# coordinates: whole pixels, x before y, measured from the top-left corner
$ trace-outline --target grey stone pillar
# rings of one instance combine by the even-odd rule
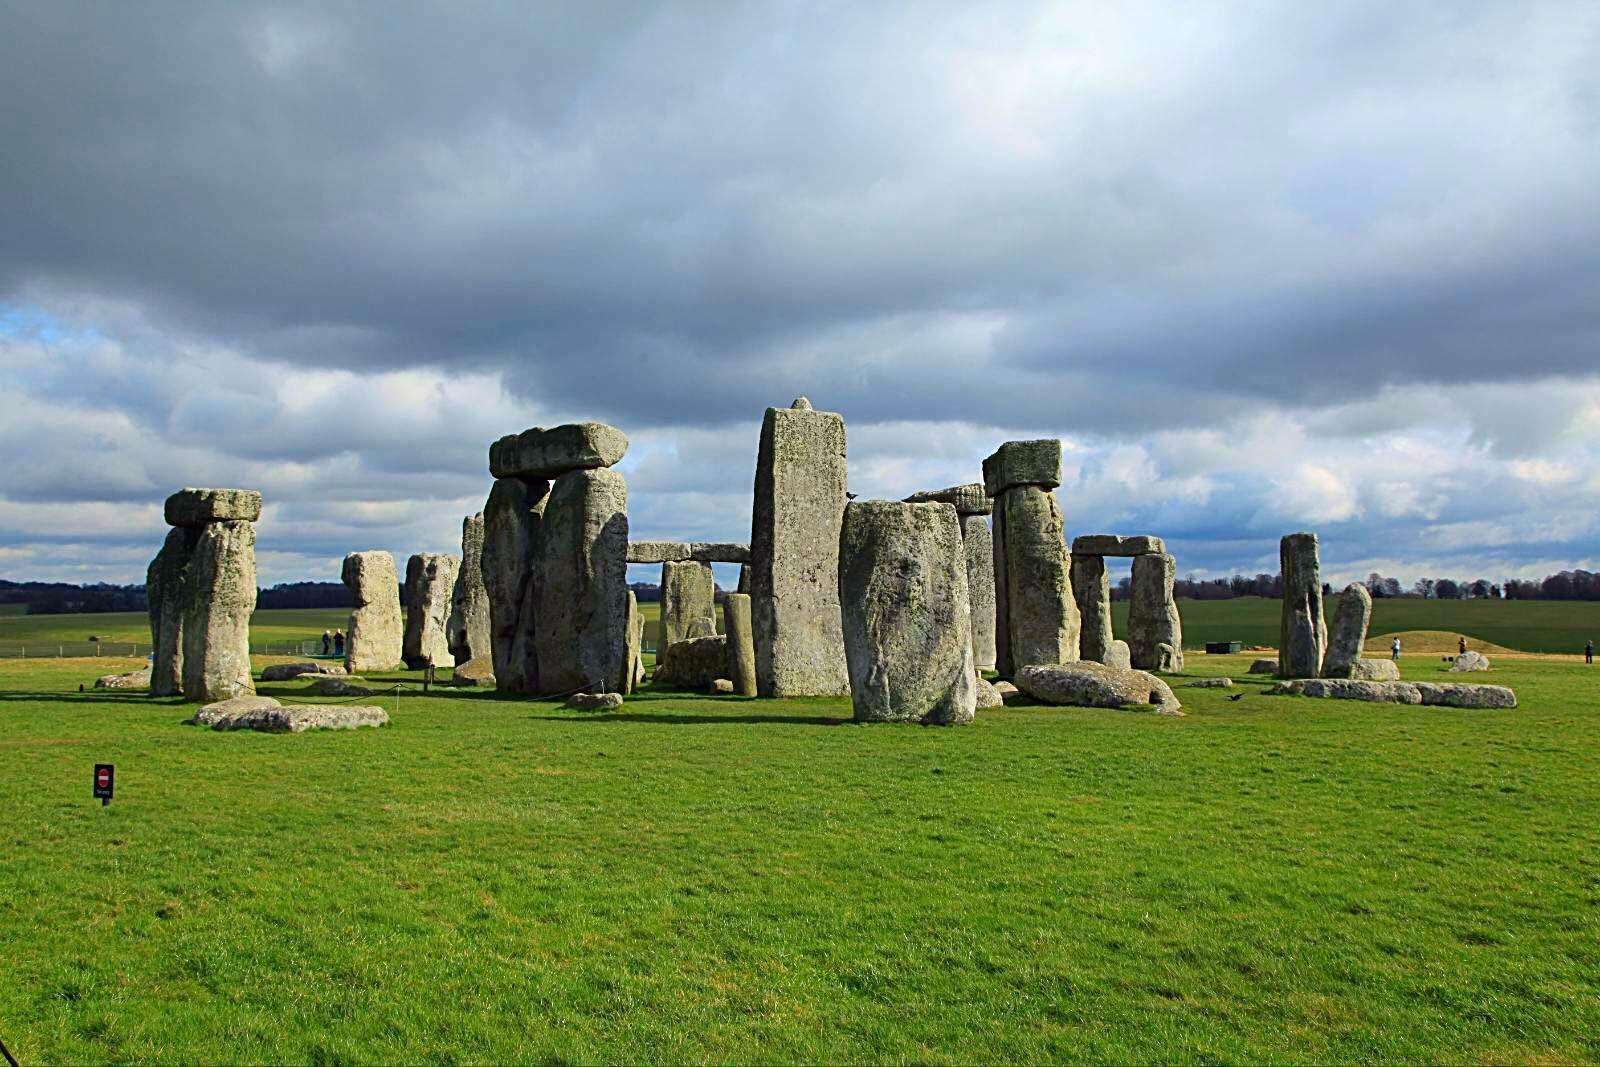
[[[725,595],[723,603],[724,630],[726,641],[727,676],[732,683],[734,694],[751,697],[758,695],[750,597],[746,594],[731,593]]]
[[[573,470],[556,477],[545,506],[532,583],[537,624],[533,640],[537,651],[539,692],[550,694],[598,690],[623,691],[625,674],[632,669],[627,659],[628,628],[626,562],[628,543],[627,492],[624,476],[609,467]]]
[[[995,586],[994,551],[989,518],[993,506],[980,482],[916,493],[904,499],[908,503],[947,503],[954,506],[960,519],[968,576],[969,599],[971,607],[974,658],[978,670],[993,670],[996,660],[995,635]]]
[[[844,637],[854,717],[859,721],[913,721],[934,724],[970,723],[975,714],[977,690],[972,648],[966,566],[958,515],[950,504],[867,501],[847,505],[841,535],[839,575]]]
[[[253,523],[236,520],[210,523],[201,528],[188,569],[185,613],[183,624],[183,693],[187,700],[205,702],[224,700],[254,691],[249,650],[249,622],[257,597]]]
[[[715,635],[715,583],[710,564],[692,561],[662,563],[660,589],[662,648],[694,636]]]
[[[758,688],[760,696],[841,695],[849,691],[841,622],[838,583],[839,538],[846,498],[845,425],[840,414],[814,410],[803,396],[788,409],[768,408],[764,416],[755,477],[751,545],[751,591]]]
[[[1327,640],[1320,569],[1318,537],[1313,533],[1300,532],[1284,536],[1280,544],[1282,607],[1279,648],[1279,676],[1287,678],[1315,678],[1320,676]]]
[[[186,607],[186,577],[199,532],[196,528],[175,528],[169,531],[162,548],[149,566],[147,573],[147,604],[152,637],[152,667],[149,691],[152,696],[181,695],[183,687],[183,624]]]
[[[1354,678],[1357,664],[1361,658],[1369,627],[1372,609],[1371,595],[1361,583],[1352,583],[1346,587],[1340,596],[1320,675],[1327,678]]]
[[[1114,637],[1111,612],[1111,590],[1104,557],[1076,552],[1071,556],[1070,573],[1073,593],[1079,612],[1081,627],[1079,652],[1082,659],[1105,663]]]
[[[539,670],[534,636],[537,630],[532,580],[534,556],[549,494],[549,483],[542,479],[507,476],[495,480],[484,509],[484,539],[481,562],[490,615],[490,651],[498,690],[529,693],[539,692]]]
[[[627,593],[627,640],[626,657],[627,667],[620,690],[624,695],[632,693],[642,679],[643,668],[642,659],[643,618],[638,608],[636,594],[630,588]]]
[[[1172,556],[1162,553],[1138,555],[1133,558],[1130,589],[1129,628],[1128,642],[1132,667],[1143,670],[1180,671],[1183,667],[1181,620],[1174,597],[1175,561]]]
[[[453,666],[455,661],[448,647],[447,624],[461,559],[451,554],[413,554],[408,561],[405,589],[406,625],[402,654],[403,661],[411,668]]]
[[[1003,678],[1011,678],[1021,666],[1058,664],[1079,659],[1080,620],[1070,583],[1070,558],[1064,538],[1062,514],[1051,490],[1060,483],[1060,441],[1043,440],[1007,443],[984,461],[985,491],[995,499],[993,524],[996,619],[996,669]]]
[[[452,595],[447,635],[451,654],[459,665],[481,656],[488,665],[492,660],[490,633],[491,625],[487,591],[483,577],[482,554],[485,535],[484,513],[480,512],[463,520],[461,561]]]
[[[399,665],[402,661],[404,628],[396,566],[389,552],[375,550],[348,554],[343,562],[341,576],[345,585],[350,589],[354,603],[348,622],[345,646],[345,666],[354,675],[373,670],[389,670]]]

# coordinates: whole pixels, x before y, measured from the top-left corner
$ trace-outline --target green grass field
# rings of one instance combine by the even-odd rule
[[[403,698],[390,726],[372,732],[286,736],[215,733],[184,724],[194,707],[138,695],[75,692],[111,660],[0,663],[0,876],[0,1034],[23,1063],[107,1061],[1130,1061],[1600,1061],[1599,671],[1570,661],[1506,660],[1485,678],[1519,690],[1518,711],[1454,711],[1269,697],[1241,675],[1249,657],[1195,656],[1191,673],[1233,673],[1248,696],[1180,688],[1187,718],[1082,709],[1005,708],[957,729],[848,725],[846,700],[765,701],[640,693],[619,714],[589,715],[487,693]],[[94,761],[118,765],[118,799],[104,810],[88,796]],[[1414,659],[1408,677],[1432,676],[1438,662]],[[293,699],[296,684],[264,685],[263,692]]]

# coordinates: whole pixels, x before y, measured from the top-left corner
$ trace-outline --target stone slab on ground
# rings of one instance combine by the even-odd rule
[[[535,427],[518,434],[508,435],[491,444],[489,456],[490,474],[496,478],[552,479],[570,471],[610,467],[622,459],[628,449],[628,438],[621,430],[603,423],[592,421],[546,428]]]
[[[314,729],[350,729],[381,726],[389,721],[388,714],[380,707],[356,705],[284,705],[272,698],[250,694],[206,705],[195,714],[194,723],[217,730],[249,729],[263,732],[284,733],[298,733]]]
[[[1377,659],[1358,659],[1350,668],[1350,678],[1371,681],[1399,681],[1401,676],[1398,665],[1391,660]]]
[[[1216,677],[1200,679],[1185,683],[1185,687],[1196,688],[1232,688],[1234,683],[1230,677]]]
[[[185,488],[169,496],[165,501],[164,514],[167,525],[178,527],[200,527],[214,522],[231,521],[255,522],[260,518],[263,497],[259,491],[242,489]]]
[[[1392,682],[1369,682],[1345,679],[1299,679],[1281,682],[1268,691],[1274,694],[1393,703],[1475,709],[1509,709],[1517,707],[1515,692],[1504,686],[1462,683]]]
[[[93,686],[97,689],[124,689],[147,688],[150,684],[152,672],[149,666],[130,672],[103,676],[97,679]]]
[[[1019,689],[1041,702],[1056,705],[1117,708],[1152,704],[1162,714],[1181,714],[1181,705],[1166,682],[1144,671],[1111,667],[1091,661],[1045,666],[1026,666],[1017,672],[1016,683]]]
[[[1252,661],[1246,673],[1253,674],[1274,675],[1278,672],[1278,659],[1258,658]]]
[[[1456,656],[1448,670],[1454,672],[1486,671],[1490,669],[1490,661],[1488,657],[1479,652],[1470,650]]]
[[[344,665],[337,662],[326,662],[305,661],[290,663],[268,665],[261,670],[259,678],[263,681],[285,681],[309,674],[342,676],[348,673]]]
[[[392,691],[392,687],[380,687],[369,684],[365,679],[358,677],[344,677],[328,675],[301,676],[310,679],[310,684],[307,688],[309,692],[325,696],[375,696],[384,695]]]
[[[612,692],[599,694],[591,693],[580,693],[572,695],[565,703],[565,707],[577,710],[596,711],[613,710],[623,706],[624,700],[621,694]]]

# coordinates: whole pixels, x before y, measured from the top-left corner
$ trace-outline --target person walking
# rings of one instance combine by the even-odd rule
[[[1401,658],[1401,639],[1397,636],[1392,640],[1391,647],[1391,657],[1394,662],[1398,662]]]
[[[1594,658],[1594,643],[1593,639],[1589,639],[1586,643],[1585,650],[1585,656],[1586,664],[1592,665]]]
[[[1463,635],[1458,637],[1458,654],[1464,655],[1468,651],[1466,638]]]
[[[325,657],[331,654],[332,644],[332,635],[326,628],[321,637],[322,649],[322,653]]]
[[[333,648],[336,655],[343,656],[345,648],[345,636],[342,630],[335,630],[333,636]]]

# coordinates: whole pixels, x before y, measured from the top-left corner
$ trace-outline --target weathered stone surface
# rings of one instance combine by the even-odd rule
[[[1147,535],[1134,535],[1130,536],[1106,534],[1080,535],[1073,540],[1071,550],[1074,556],[1085,555],[1128,557],[1149,554],[1165,554],[1164,542],[1158,537]]]
[[[996,589],[996,669],[1002,677],[1012,677],[1021,666],[1065,663],[1078,660],[1080,619],[1070,584],[1070,560],[1063,538],[1061,512],[1052,492],[1028,484],[1009,490],[997,498],[994,514],[994,573]]]
[[[1476,651],[1470,650],[1457,656],[1448,670],[1454,672],[1486,671],[1490,669],[1490,662],[1488,657]]]
[[[131,672],[101,676],[94,684],[95,689],[126,689],[145,688],[150,685],[152,669],[148,666]]]
[[[489,457],[490,473],[496,478],[553,479],[571,471],[611,467],[625,455],[629,440],[620,429],[598,422],[584,422],[545,429],[537,427],[499,439],[491,445]]]
[[[747,564],[740,567],[740,575],[737,588],[737,592],[748,595],[750,593],[751,581],[751,567]]]
[[[1186,683],[1186,687],[1197,688],[1233,688],[1233,682],[1231,678],[1223,677],[1200,679]]]
[[[652,685],[685,689],[704,689],[716,678],[722,676],[726,665],[726,634],[684,640],[666,647],[658,657],[656,669],[652,678]]]
[[[660,581],[661,612],[660,623],[663,645],[670,645],[692,636],[695,622],[709,623],[708,633],[715,633],[715,583],[710,564],[691,561],[663,563]]]
[[[463,663],[480,656],[492,662],[491,619],[488,595],[482,568],[482,554],[485,537],[484,513],[480,512],[463,519],[462,553],[451,596],[451,602],[446,632],[450,653],[456,663]]]
[[[453,591],[460,565],[459,557],[446,554],[414,554],[408,561],[405,589],[406,620],[402,659],[409,668],[452,666],[455,662],[448,645],[447,626]]]
[[[546,505],[532,579],[539,690],[548,694],[584,690],[623,691],[633,666],[628,662],[627,553],[628,538],[627,487],[622,473],[608,469],[583,469],[564,474],[554,482]]]
[[[486,653],[464,663],[457,663],[453,669],[449,684],[459,687],[472,687],[493,688],[497,685],[493,671],[492,656]]]
[[[283,706],[275,699],[250,694],[210,704],[198,710],[194,722],[218,730],[250,729],[265,732],[301,732],[311,729],[349,729],[381,726],[389,721],[387,713],[380,707],[352,705],[301,705]]]
[[[644,564],[691,561],[711,563],[749,564],[750,550],[748,544],[721,542],[633,541],[629,544],[627,561],[631,564]]]
[[[1003,695],[996,687],[987,680],[980,676],[975,679],[975,707],[979,709],[1001,706],[1003,705]]]
[[[1351,583],[1341,592],[1323,661],[1321,676],[1329,678],[1354,678],[1355,664],[1360,660],[1370,621],[1372,608],[1371,596],[1365,586],[1359,583]]]
[[[565,703],[565,707],[577,710],[596,711],[607,711],[622,707],[625,701],[621,694],[613,692],[606,693],[580,693],[572,695]]]
[[[751,607],[751,600],[748,594],[733,593],[725,595],[723,603],[724,632],[726,639],[726,670],[734,692],[740,695],[752,697],[758,693]]]
[[[1144,670],[1181,671],[1183,667],[1181,620],[1174,596],[1176,565],[1173,556],[1160,554],[1135,556],[1132,565],[1127,639],[1133,667]]]
[[[849,691],[838,588],[839,539],[846,499],[846,434],[842,416],[807,408],[766,410],[758,452],[752,521],[750,589],[759,693],[764,697],[843,694]]]
[[[944,725],[970,722],[974,716],[976,693],[966,566],[958,515],[951,505],[935,503],[911,504],[877,500],[852,502],[847,506],[841,531],[839,583],[845,645],[854,716],[857,721],[910,721]]]
[[[1110,584],[1103,557],[1098,555],[1081,555],[1074,553],[1071,558],[1070,569],[1071,584],[1080,619],[1079,655],[1081,659],[1105,663],[1111,642],[1115,640],[1112,625]]]
[[[1381,659],[1358,659],[1351,667],[1350,677],[1358,680],[1377,681],[1399,681],[1401,676],[1398,665],[1391,660]],[[1272,663],[1272,670],[1263,673],[1275,673],[1276,661],[1257,661]]]
[[[175,529],[168,532],[162,548],[147,569],[147,601],[153,653],[150,693],[154,696],[180,695],[183,687],[183,625],[186,608],[186,577],[199,532],[195,529]]]
[[[346,667],[340,663],[321,661],[306,661],[302,662],[274,664],[264,667],[260,673],[261,681],[272,682],[286,681],[306,675],[324,675],[341,676],[347,673]]]
[[[1168,713],[1177,712],[1181,705],[1166,682],[1144,671],[1112,667],[1091,661],[1048,666],[1024,666],[1017,674],[1016,683],[1020,690],[1044,703],[1059,705],[1116,708],[1148,704]]]
[[[991,497],[998,497],[1008,489],[1027,486],[1049,490],[1059,486],[1061,478],[1061,445],[1058,439],[1005,442],[983,462],[984,486],[986,494]]]
[[[1316,678],[1320,675],[1327,642],[1327,634],[1323,611],[1318,538],[1315,534],[1302,532],[1283,536],[1280,545],[1282,596],[1278,675],[1287,678]]]
[[[185,488],[168,497],[164,506],[165,520],[169,526],[197,528],[214,522],[233,521],[255,522],[259,519],[263,498],[258,490]]]
[[[730,695],[734,693],[734,686],[732,680],[725,678],[717,678],[713,680],[708,688],[708,692],[714,695]]]
[[[1250,674],[1258,674],[1273,675],[1277,673],[1279,664],[1277,659],[1258,658],[1253,660],[1247,671]]]
[[[1112,641],[1108,647],[1103,662],[1108,666],[1123,669],[1132,669],[1131,651],[1126,641],[1117,639]]]
[[[995,623],[996,619],[994,558],[993,541],[987,513],[961,514],[962,545],[965,557],[972,622],[972,641],[974,660],[978,670],[993,670],[996,663]]]
[[[249,650],[249,622],[257,597],[253,524],[244,521],[210,523],[200,529],[186,577],[183,629],[183,694],[192,701],[218,701],[254,691]]]
[[[345,650],[345,668],[350,672],[391,669],[399,665],[402,659],[404,628],[395,563],[391,555],[382,551],[367,551],[348,554],[342,564],[342,580],[352,593],[354,604],[348,623]]]
[[[1419,682],[1414,684],[1421,695],[1423,704],[1431,706],[1445,706],[1461,708],[1479,708],[1508,709],[1517,707],[1517,699],[1513,690],[1505,686],[1462,683],[1443,683]]]
[[[625,657],[627,665],[621,689],[624,695],[631,694],[643,680],[643,635],[644,619],[639,609],[635,592],[630,588],[627,593],[627,608]]]
[[[904,499],[906,503],[948,503],[955,507],[960,516],[988,515],[992,510],[992,503],[982,483],[969,483],[963,485],[914,493]]]
[[[1268,693],[1283,695],[1299,695],[1308,697],[1408,704],[1422,704],[1422,695],[1416,685],[1404,682],[1374,682],[1351,679],[1330,679],[1311,678],[1285,680],[1272,687]]]
[[[484,508],[485,528],[482,562],[485,587],[489,599],[491,656],[497,689],[528,693],[539,692],[539,669],[535,636],[538,629],[533,578],[535,554],[551,487],[547,481],[500,478],[495,481]]]
[[[310,683],[307,690],[318,695],[346,697],[351,696],[377,696],[392,692],[392,687],[376,686],[367,683],[365,679],[357,677],[344,677],[329,675],[308,675]]]
[[[1002,697],[1016,695],[1020,692],[1014,683],[1003,679],[999,679],[990,683],[997,693],[1001,694]]]

